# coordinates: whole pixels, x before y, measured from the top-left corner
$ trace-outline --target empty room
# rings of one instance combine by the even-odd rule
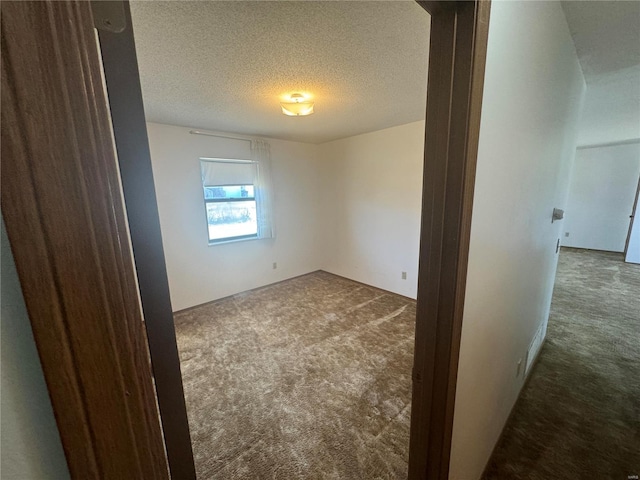
[[[302,2],[132,2],[131,9],[153,171],[189,425],[198,478],[402,478],[407,468],[418,261],[429,31],[429,14],[415,2]]]

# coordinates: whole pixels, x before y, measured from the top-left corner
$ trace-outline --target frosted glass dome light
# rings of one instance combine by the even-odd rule
[[[281,105],[283,114],[290,116],[306,116],[314,113],[314,102],[308,101],[305,98],[303,94],[295,93],[290,96],[290,102],[281,102]]]

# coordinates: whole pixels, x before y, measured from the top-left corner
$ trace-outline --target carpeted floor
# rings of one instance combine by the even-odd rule
[[[415,310],[415,301],[323,272],[316,272],[177,314],[175,320],[189,420],[198,478],[230,480],[239,479],[406,479],[407,470]]]
[[[536,366],[490,463],[485,478],[503,480],[602,479],[624,480],[640,473],[640,265],[624,264],[621,254],[562,248],[561,252],[546,341]]]

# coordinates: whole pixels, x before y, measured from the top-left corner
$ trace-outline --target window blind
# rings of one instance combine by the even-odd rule
[[[201,159],[201,169],[203,186],[240,185],[253,185],[256,183],[257,169],[255,162],[247,160],[206,159]]]

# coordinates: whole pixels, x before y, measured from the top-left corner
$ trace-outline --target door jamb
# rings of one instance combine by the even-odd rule
[[[158,406],[161,418],[168,462],[172,478],[180,479],[195,479],[196,474],[183,387],[161,232],[138,66],[129,2],[116,2],[122,5],[122,28],[117,31],[97,25],[102,62],[112,121],[114,138],[126,209],[142,307],[145,320],[149,349],[155,382]],[[111,0],[93,1],[94,15],[96,10],[106,11],[116,3]]]
[[[462,326],[474,190],[490,9],[490,1],[434,2],[419,3],[432,14],[425,139],[422,217],[418,282],[418,289],[409,462],[409,479],[448,480],[459,352]]]

